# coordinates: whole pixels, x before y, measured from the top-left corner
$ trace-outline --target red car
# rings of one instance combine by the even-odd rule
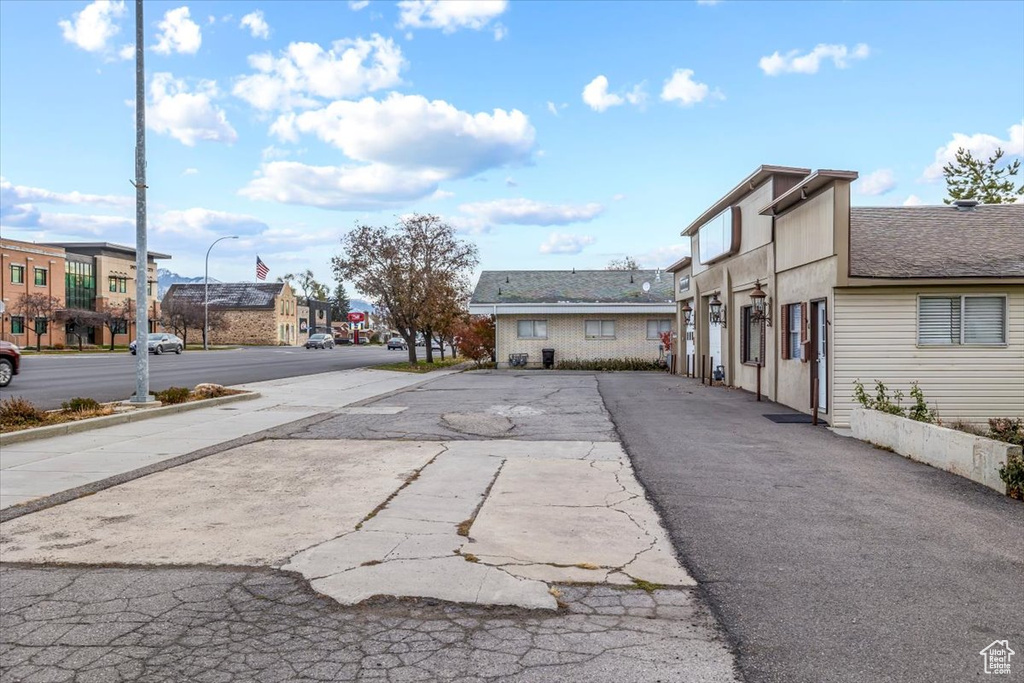
[[[18,375],[20,368],[20,360],[21,356],[20,349],[15,345],[9,342],[0,340],[0,387],[6,387],[11,381],[14,375]]]

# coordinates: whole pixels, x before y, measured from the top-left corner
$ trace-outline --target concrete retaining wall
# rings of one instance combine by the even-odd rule
[[[873,410],[857,407],[850,413],[850,426],[855,437],[892,450],[911,459],[919,461],[972,480],[1002,493],[1006,494],[1006,484],[999,478],[998,470],[1007,463],[1009,455],[1013,453],[1021,454],[1021,447],[947,428]]]

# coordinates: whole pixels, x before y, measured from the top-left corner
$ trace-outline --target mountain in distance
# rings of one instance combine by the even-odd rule
[[[203,277],[189,277],[183,276],[164,268],[157,269],[157,299],[162,299],[172,284],[201,284],[205,281]],[[220,281],[210,277],[209,283],[219,283]]]
[[[350,311],[357,311],[368,312],[372,313],[375,312],[375,307],[365,300],[354,298],[350,298]]]

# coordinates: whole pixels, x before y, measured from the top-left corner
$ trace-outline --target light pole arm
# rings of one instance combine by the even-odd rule
[[[232,235],[219,238],[211,244],[206,253],[204,275],[204,316],[203,345],[204,351],[208,349],[208,316],[209,294],[208,285],[209,257],[213,247],[220,241],[227,239],[238,239],[238,236]]]

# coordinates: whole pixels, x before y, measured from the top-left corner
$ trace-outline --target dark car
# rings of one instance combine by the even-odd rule
[[[19,347],[12,343],[0,340],[0,387],[6,387],[11,381],[14,375],[20,374],[20,363],[21,355]]]
[[[333,337],[330,334],[319,333],[310,336],[304,346],[307,349],[330,349],[334,348],[335,344]]]
[[[160,355],[166,352],[172,351],[177,354],[181,354],[184,349],[184,342],[178,337],[172,334],[164,333],[148,333],[147,342],[149,352]],[[132,355],[136,354],[136,348],[137,344],[134,339],[129,345],[129,349]]]
[[[395,336],[391,338],[387,341],[387,349],[390,350],[396,349],[401,350],[407,350],[407,345],[405,341],[402,337]]]

